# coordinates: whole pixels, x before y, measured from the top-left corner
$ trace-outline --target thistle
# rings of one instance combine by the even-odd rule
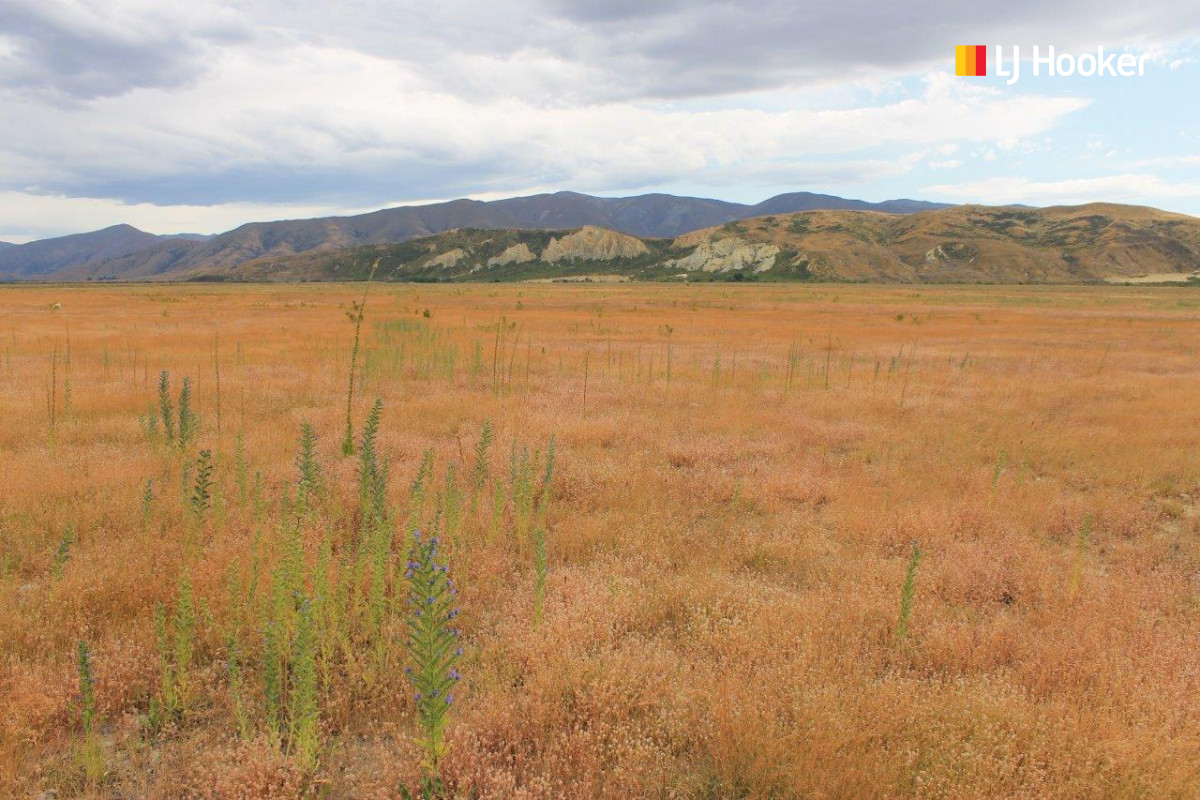
[[[410,663],[405,672],[414,689],[420,735],[419,743],[425,753],[426,778],[439,784],[439,766],[445,751],[444,735],[454,700],[454,689],[460,677],[455,665],[463,651],[459,644],[460,631],[452,625],[459,612],[454,606],[457,594],[447,568],[439,557],[437,536],[424,541],[419,532],[414,532],[405,576],[408,584],[409,620],[405,644]]]

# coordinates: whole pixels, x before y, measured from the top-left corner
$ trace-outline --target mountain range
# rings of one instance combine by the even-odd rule
[[[0,274],[19,280],[174,280],[237,281],[361,280],[378,264],[377,277],[384,280],[429,281],[564,279],[746,280],[1038,283],[1200,281],[1200,218],[1136,206],[1105,204],[1054,207],[945,205],[906,200],[872,203],[807,193],[784,194],[755,205],[659,194],[616,199],[563,192],[488,202],[467,200],[387,209],[359,216],[253,223],[216,236],[148,234],[126,225],[0,249]]]
[[[906,213],[938,208],[943,205],[911,200],[895,200],[875,203],[804,192],[783,194],[755,205],[662,194],[607,199],[568,191],[491,201],[459,200],[434,204],[391,208],[356,216],[251,223],[212,237],[154,236],[123,224],[92,233],[43,240],[5,249],[0,255],[0,275],[19,280],[145,279],[185,273],[199,269],[225,269],[262,257],[281,257],[313,251],[331,251],[365,244],[395,243],[459,228],[494,229],[557,229],[596,226],[643,237],[669,237],[723,223],[768,214],[831,208]]]
[[[399,243],[256,259],[229,269],[190,273],[192,279],[261,281],[362,280],[376,268],[377,279],[407,281],[496,281],[552,279],[759,280],[924,283],[1023,283],[1200,282],[1200,219],[1136,206],[1091,204],[1050,208],[958,206],[903,215],[866,211],[824,210],[764,216],[730,222],[669,238],[644,238],[596,227],[557,231],[461,229]]]

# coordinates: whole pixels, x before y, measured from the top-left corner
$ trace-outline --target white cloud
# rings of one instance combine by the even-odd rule
[[[213,233],[227,230],[248,221],[288,218],[303,218],[330,215],[344,210],[320,205],[269,205],[234,203],[211,206],[134,204],[125,204],[115,200],[32,194],[0,190],[0,241],[19,243],[61,233],[57,221],[69,218],[80,230],[94,230],[121,223],[127,223],[146,231],[156,233]]]
[[[1093,202],[1123,202],[1137,204],[1151,204],[1157,198],[1200,198],[1200,184],[1183,182],[1173,183],[1149,174],[1122,174],[1102,177],[1056,181],[1037,181],[1019,177],[999,177],[961,183],[931,185],[924,189],[930,196],[963,202],[975,202],[998,205],[1020,203],[1045,205],[1052,204],[1079,204]]]
[[[686,179],[719,181],[721,173],[806,166],[818,159],[882,147],[956,147],[958,143],[1019,142],[1047,131],[1090,102],[1083,98],[1013,94],[968,84],[938,73],[927,77],[921,94],[885,104],[828,110],[739,108],[697,111],[662,105],[619,103],[544,107],[508,95],[477,102],[437,89],[420,74],[384,58],[304,44],[279,50],[230,50],[215,64],[205,82],[185,90],[144,89],[78,106],[52,106],[21,98],[0,105],[0,141],[10,157],[0,160],[0,188],[112,197],[158,203],[293,202],[356,186],[360,193],[341,202],[373,202],[479,191],[520,191],[532,183],[597,191],[639,187]]]
[[[507,195],[558,187],[605,193],[683,185],[711,187],[777,185],[836,187],[907,176],[968,161],[975,167],[1049,148],[1049,136],[1089,99],[949,77],[952,46],[983,30],[997,42],[1052,42],[1067,51],[1107,43],[1141,49],[1177,69],[1191,58],[1172,45],[1200,32],[1200,6],[1191,0],[1132,6],[1125,0],[1012,0],[1002,6],[965,7],[949,0],[804,4],[786,0],[460,0],[449,2],[348,0],[336,6],[308,0],[0,0],[0,191],[45,212],[35,219],[16,200],[0,206],[0,230],[79,230],[106,221],[139,220],[152,231],[211,230],[247,219],[342,211],[428,197]],[[939,25],[912,25],[912,19],[938,19]]]

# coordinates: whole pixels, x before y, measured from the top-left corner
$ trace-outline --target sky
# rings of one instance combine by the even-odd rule
[[[949,202],[1053,204],[1107,201],[1142,204],[1200,216],[1200,4],[1193,0],[1140,3],[1099,0],[1007,0],[1003,3],[743,0],[426,0],[248,0],[0,0],[0,241],[19,242],[127,223],[154,233],[219,232],[252,221],[349,213],[462,197],[489,199],[565,189],[615,197],[659,191],[753,203],[787,191],[814,191],[875,201],[903,197]],[[1018,47],[1026,60],[1035,45],[1074,55],[1115,51],[1147,56],[1142,77],[1033,75],[1028,61],[1012,85],[988,64],[989,77],[955,77],[955,45]]]

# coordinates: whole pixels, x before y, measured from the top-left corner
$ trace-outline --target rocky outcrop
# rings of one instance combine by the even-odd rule
[[[586,226],[577,231],[558,238],[553,238],[543,251],[540,259],[549,263],[574,260],[593,261],[605,261],[619,259],[631,259],[649,253],[649,249],[640,239],[610,230],[593,226]]]
[[[525,263],[536,260],[536,256],[534,254],[524,242],[510,246],[499,255],[488,259],[487,264],[489,268],[494,267]]]
[[[432,259],[425,264],[426,267],[430,267],[451,268],[457,266],[467,255],[465,251],[460,248],[455,248],[444,253]]]
[[[772,268],[780,251],[779,247],[773,244],[751,243],[735,237],[728,237],[712,241],[701,241],[694,251],[684,258],[670,260],[666,263],[666,267],[674,267],[689,271],[720,272],[728,272],[752,268],[755,273],[763,272]]]

